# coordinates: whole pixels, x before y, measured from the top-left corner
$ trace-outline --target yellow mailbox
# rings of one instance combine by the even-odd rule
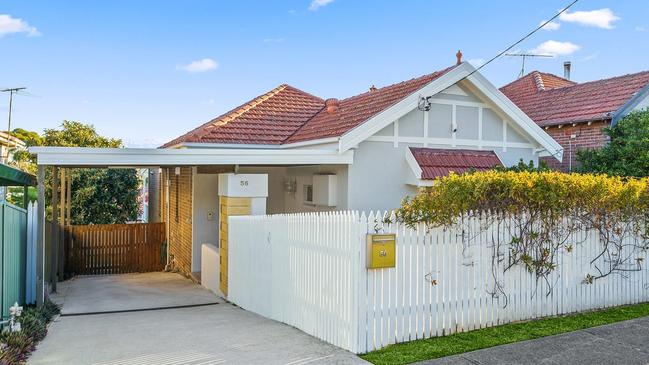
[[[396,234],[367,234],[367,269],[387,268],[391,268],[395,267],[396,259]]]

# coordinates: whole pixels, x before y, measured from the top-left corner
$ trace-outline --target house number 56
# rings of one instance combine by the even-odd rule
[[[240,181],[240,186],[248,186],[248,182],[247,180],[244,180]]]

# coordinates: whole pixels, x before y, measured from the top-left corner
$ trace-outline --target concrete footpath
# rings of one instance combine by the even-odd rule
[[[649,316],[637,319],[538,339],[505,345],[439,359],[422,362],[418,364],[436,365],[457,364],[461,365],[522,364],[529,365],[533,364],[610,365],[630,365],[649,365]]]

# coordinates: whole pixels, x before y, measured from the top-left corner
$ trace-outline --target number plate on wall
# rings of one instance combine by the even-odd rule
[[[390,268],[394,268],[396,261],[396,234],[367,234],[367,269]]]

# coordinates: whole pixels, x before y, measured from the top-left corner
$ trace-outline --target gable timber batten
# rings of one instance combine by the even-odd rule
[[[563,148],[539,127],[505,96],[478,72],[471,74],[476,69],[466,62],[455,68],[397,103],[341,136],[339,144],[339,152],[347,151],[367,139],[399,118],[417,107],[420,95],[434,96],[463,80],[470,88],[476,89],[482,94],[498,109],[504,113],[506,117],[514,122],[514,130],[521,130],[533,139],[535,143],[542,147],[551,155],[558,159],[562,158]],[[502,127],[506,128],[506,121]],[[486,104],[476,106],[488,106]],[[506,140],[501,143],[508,143]]]
[[[339,148],[339,152],[344,152],[368,138],[399,118],[417,107],[420,95],[425,95],[429,96],[434,95],[446,89],[468,75],[470,71],[471,66],[466,63],[463,63],[428,84],[395,104],[379,113],[358,126],[345,133],[340,137]]]
[[[479,73],[474,73],[467,78],[474,86],[488,97],[499,108],[504,112],[520,127],[529,135],[537,141],[547,152],[558,160],[562,160],[563,154],[563,148],[547,134],[533,121],[501,92]]]
[[[512,122],[508,120],[513,119],[510,114],[504,113],[495,102],[491,101],[491,102],[484,101],[481,103],[475,103],[469,106],[474,106],[479,108],[479,120],[478,141],[479,145],[490,146],[490,141],[483,141],[483,132],[482,128],[483,122],[483,116],[484,110],[490,110],[500,117],[503,123],[503,128],[511,127],[513,131],[525,137],[529,142],[527,145],[519,142],[503,141],[506,151],[506,147],[534,148],[535,150],[541,145],[538,140],[523,129],[520,125],[520,123]],[[487,100],[488,96],[469,81],[463,80],[460,84],[467,88],[479,98]],[[503,138],[507,138],[506,134],[503,130]],[[463,105],[459,103],[456,105]]]

